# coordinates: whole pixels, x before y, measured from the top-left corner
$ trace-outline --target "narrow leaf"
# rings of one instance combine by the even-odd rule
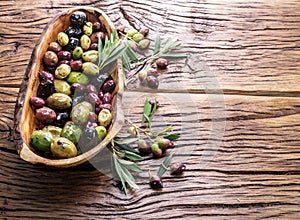
[[[118,162],[123,165],[128,166],[132,166],[130,165],[136,164],[134,162],[126,160],[119,158],[117,158]]]
[[[116,157],[113,157],[114,165],[116,172],[122,184],[123,189],[125,193],[126,195],[127,193],[127,189],[125,179],[123,175],[122,169]]]
[[[123,65],[127,70],[130,70],[130,61],[126,53],[123,53],[122,57]]]
[[[138,58],[136,54],[128,44],[128,50],[127,48],[126,53],[131,60],[135,62],[138,62]]]
[[[126,138],[130,136],[132,134],[119,132],[116,136],[116,138]]]
[[[127,144],[118,144],[118,146],[125,150],[135,153],[138,153],[138,151],[137,151],[129,145]]]
[[[125,157],[129,159],[129,160],[136,161],[141,161],[145,159],[141,156],[135,153],[128,151],[124,151],[125,153]]]
[[[172,141],[177,139],[181,136],[178,134],[170,134],[163,137],[167,139],[168,139]]]
[[[159,52],[160,48],[161,41],[159,33],[158,35],[157,33],[154,45],[154,50],[153,54],[157,54]]]
[[[136,164],[135,163],[131,165],[124,165],[127,169],[135,172],[142,172],[141,168]]]
[[[155,137],[159,136],[164,135],[173,130],[173,126],[168,126],[163,129],[155,133],[153,133],[154,138]]]
[[[157,109],[156,102],[156,98],[154,101],[154,105],[150,114],[149,121],[149,125],[151,125],[151,123],[153,119]],[[148,126],[150,127],[152,126]]]
[[[157,173],[158,176],[162,177],[165,172],[166,172],[171,162],[173,155],[174,154],[170,154],[162,163],[159,168],[158,172]]]
[[[116,29],[114,29],[111,35],[111,42],[113,45],[116,41],[117,33]]]
[[[146,97],[144,104],[144,111],[143,115],[142,122],[143,123],[150,120],[148,119],[150,118],[148,118],[151,112],[151,108],[152,106],[149,102],[148,97]]]
[[[102,48],[103,50],[102,46],[103,47],[101,38],[99,36],[98,38],[98,66],[99,66],[102,60]]]
[[[102,65],[100,69],[104,68],[104,67],[113,62],[114,62],[125,52],[126,48],[123,44],[122,46],[120,46],[114,49],[109,56]]]
[[[119,144],[129,144],[137,141],[139,139],[137,138],[124,138],[126,139],[119,140],[115,140],[116,143]]]
[[[130,187],[134,189],[138,189],[139,188],[136,184],[134,177],[132,175],[126,167],[121,167],[123,176],[125,180],[129,185]]]

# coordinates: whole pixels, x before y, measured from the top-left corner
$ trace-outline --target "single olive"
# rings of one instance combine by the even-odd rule
[[[116,86],[115,82],[113,80],[109,80],[105,82],[102,88],[103,92],[106,93],[108,92],[111,93],[113,92]]]
[[[174,163],[173,162],[170,166],[170,174],[173,175],[179,175],[183,173],[186,169],[186,165],[178,162]]]
[[[44,68],[44,70],[52,74],[54,74],[56,67],[57,66],[49,66],[45,65]]]
[[[57,55],[60,60],[70,60],[72,57],[72,55],[70,51],[59,51]]]
[[[156,175],[154,175],[150,177],[150,179],[149,183],[151,188],[154,189],[159,189],[163,188],[163,183],[160,176]]]
[[[54,82],[50,80],[45,80],[47,81],[42,81],[39,85],[37,91],[37,96],[42,98],[45,99],[47,98],[55,92]]]
[[[90,36],[93,32],[93,24],[90,22],[86,22],[83,27],[83,31],[85,35],[86,34],[88,36]]]
[[[111,94],[107,92],[107,94],[106,92],[103,96],[103,100],[102,98],[103,101],[103,104],[111,104],[112,102],[112,98],[113,98]]]
[[[94,105],[98,106],[99,104],[100,106],[101,101],[97,94],[95,93],[89,93],[87,99],[88,101]]]
[[[95,64],[91,62],[84,62],[82,66],[82,71],[84,74],[91,75],[95,75],[99,74],[99,69],[98,65]]]
[[[66,79],[67,82],[71,84],[74,83],[79,83],[83,85],[87,85],[89,82],[89,81],[88,77],[84,74],[80,72],[75,71],[71,71],[71,72]]]
[[[135,29],[131,29],[127,31],[126,35],[131,38],[132,37],[139,32]]]
[[[75,38],[76,37],[70,37],[69,42],[64,48],[66,50],[70,51],[74,50],[78,45],[79,47],[79,39]]]
[[[79,71],[82,67],[82,60],[71,60],[69,66],[70,64],[71,69],[74,71]]]
[[[85,52],[82,54],[82,59],[87,62],[93,62],[97,60],[98,56],[98,51],[94,50],[90,50]]]
[[[45,100],[39,97],[31,97],[30,99],[30,103],[32,107],[37,109],[40,108],[44,107],[46,103],[45,104]]]
[[[147,36],[149,32],[149,28],[144,27],[140,29],[139,32],[140,33],[144,35],[146,37]]]
[[[59,60],[58,64],[56,65],[59,66],[62,64],[70,65],[70,60]]]
[[[138,47],[136,42],[132,40],[128,40],[128,44],[129,46],[133,51],[137,51]]]
[[[54,139],[55,138],[60,137],[60,136],[62,129],[62,128],[56,126],[50,125],[46,126],[41,130],[49,131],[52,135]]]
[[[97,145],[100,141],[98,137],[97,130],[96,132],[95,127],[91,126],[92,127],[86,127],[80,138],[78,145],[78,146],[82,152],[84,152]]]
[[[95,129],[98,135],[98,137],[101,141],[102,140],[106,137],[107,133],[107,131],[105,127],[103,126],[97,126]]]
[[[63,32],[60,32],[58,35],[58,43],[62,46],[66,46],[69,42],[69,38],[67,34]]]
[[[92,29],[93,27],[93,32],[96,32],[101,30],[102,26],[103,25],[99,22],[94,22],[93,25]]]
[[[83,85],[79,83],[75,83],[71,84],[71,90],[73,94],[81,94],[85,92],[86,91],[86,87]]]
[[[105,33],[103,32],[96,32],[92,34],[90,38],[91,39],[91,43],[98,43],[98,39],[101,38],[99,39],[103,41],[105,38]]]
[[[73,107],[80,103],[84,101],[86,101],[86,99],[85,95],[77,94],[75,95],[77,96],[73,96],[72,103],[72,105]]]
[[[98,43],[93,43],[90,45],[90,49],[93,50],[98,50]]]
[[[137,133],[137,128],[133,126],[132,126],[128,128],[127,131],[130,135],[130,137],[134,138],[137,137],[138,131]]]
[[[62,93],[68,95],[72,94],[71,93],[71,87],[65,80],[61,80],[55,79],[54,81],[55,91],[58,93]]]
[[[100,89],[107,80],[111,79],[111,77],[109,73],[103,73],[99,74],[96,78],[95,76],[91,83],[95,85],[96,87]]]
[[[101,104],[100,106],[99,104],[99,109],[95,109],[99,111],[95,113],[97,113],[100,114],[98,113],[104,109],[106,109],[111,112],[112,110],[112,105],[110,104]]]
[[[163,58],[159,58],[156,60],[156,64],[159,69],[166,69],[169,64],[168,60],[167,60]]]
[[[148,39],[143,39],[139,41],[138,45],[139,49],[144,50],[148,48],[150,44],[150,40]]]
[[[94,112],[90,112],[89,115],[89,121],[92,122],[97,122],[97,114]]]
[[[47,98],[46,102],[48,107],[59,110],[64,110],[70,108],[72,105],[72,101],[71,97],[65,94],[61,93],[55,93],[53,94]]]
[[[71,117],[72,121],[76,124],[84,124],[88,121],[89,115],[89,114],[93,109],[93,107],[91,103],[84,101],[74,106],[71,112]]]
[[[103,100],[104,94],[102,90],[99,90],[98,93],[98,97],[99,97],[102,102]]]
[[[69,37],[69,38],[73,37],[74,38],[80,38],[83,33],[82,29],[77,27],[68,27],[65,31],[65,32]]]
[[[52,124],[53,125],[61,127],[63,127],[70,119],[69,113],[67,111],[65,112],[58,112],[57,111],[56,116],[57,114],[56,119]]]
[[[77,149],[75,145],[69,140],[68,139],[63,137],[59,137],[54,139],[50,147],[50,150],[54,157],[58,158],[63,159],[71,158],[77,156]]]
[[[158,77],[160,75],[158,71],[156,70],[158,69],[152,68],[148,68],[147,71],[147,75],[152,75],[150,76]]]
[[[160,148],[160,149],[165,150],[168,148],[173,146],[173,142],[171,140],[164,138],[160,138],[157,143],[158,143],[158,144]]]
[[[68,124],[64,126],[61,132],[61,137],[65,137],[66,138],[76,145],[78,142],[82,133],[82,129],[78,125],[74,124]]]
[[[101,110],[98,116],[98,121],[100,125],[106,127],[111,123],[112,119],[112,115],[110,111],[106,109],[102,109],[104,110]]]
[[[90,48],[91,44],[91,38],[90,40],[89,36],[85,35],[82,35],[80,39],[80,45],[84,50],[88,50]]]
[[[154,99],[150,99],[149,102],[149,103],[151,106],[151,112],[153,110],[154,106],[155,102],[156,104],[156,108],[157,110],[160,106],[160,105],[159,101]]]
[[[45,65],[50,66],[56,66],[56,65],[58,62],[58,58],[55,52],[51,51],[46,51],[45,56],[44,54],[43,60],[45,64]]]
[[[149,155],[152,151],[151,152],[151,147],[146,141],[142,139],[138,139],[137,143],[138,145],[138,151],[143,155]]]
[[[51,144],[53,140],[53,136],[52,135],[49,131],[41,130],[37,130],[33,132],[30,137],[30,142],[33,147],[38,150],[44,152],[48,152],[50,149]]]
[[[55,77],[58,79],[63,79],[67,77],[71,72],[71,67],[69,65],[65,64],[62,64],[56,68],[55,73]]]
[[[145,82],[147,77],[147,71],[146,70],[142,70],[138,72],[138,78],[141,83]]]
[[[148,87],[152,88],[153,89],[157,89],[159,85],[159,82],[157,78],[153,76],[148,76],[146,79]]]
[[[92,84],[88,84],[86,87],[87,90],[90,94],[90,92],[95,93],[97,93],[97,88]]]
[[[154,157],[158,158],[162,157],[163,151],[162,153],[162,149],[160,149],[158,144],[156,143],[155,143],[151,145],[151,151]]]
[[[57,53],[62,50],[62,48],[60,44],[56,42],[51,42],[48,47],[48,51],[52,51],[56,53]]]
[[[42,70],[40,71],[39,72],[39,77],[41,81],[46,81],[48,80],[53,81],[54,79],[54,75],[47,71]]]
[[[54,120],[55,122],[56,117],[56,113],[53,109],[46,107],[42,107],[44,108],[40,108],[36,110],[36,115],[35,113],[36,118],[38,121],[43,123],[44,124],[49,124],[53,122]]]
[[[74,59],[78,59],[76,60],[80,59],[83,53],[83,49],[79,46],[78,46],[73,50],[72,54]]]
[[[144,39],[144,35],[140,33],[137,33],[133,35],[132,39],[136,42],[138,43],[139,42],[143,39]]]
[[[70,17],[70,21],[73,26],[81,28],[87,20],[87,16],[84,12],[80,11],[76,11],[72,13]]]

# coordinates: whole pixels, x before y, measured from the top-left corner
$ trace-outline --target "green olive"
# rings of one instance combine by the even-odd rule
[[[94,129],[97,131],[98,137],[100,140],[103,140],[105,137],[107,133],[107,131],[105,127],[103,126],[98,126]]]
[[[72,54],[74,59],[80,59],[81,58],[83,53],[83,49],[81,47],[77,46],[73,51]]]
[[[66,46],[69,42],[69,38],[67,34],[63,32],[60,32],[58,35],[58,41],[61,46]]]
[[[64,80],[55,79],[54,82],[55,91],[58,93],[62,93],[68,95],[72,94],[71,93],[71,86]]]
[[[53,94],[47,98],[46,103],[48,107],[59,110],[62,110],[70,108],[72,104],[72,100],[71,97],[65,94],[61,93],[55,93]]]
[[[82,37],[80,39],[80,43],[81,47],[85,50],[88,50],[90,47],[91,43],[91,39],[86,35],[82,35]]]
[[[61,132],[61,136],[66,138],[75,144],[77,144],[82,133],[82,129],[77,125],[73,124],[68,124],[66,125],[65,125]]]
[[[91,62],[84,62],[82,65],[82,70],[84,74],[90,75],[94,75],[99,74],[99,67],[95,64]]]
[[[55,126],[49,125],[45,127],[41,130],[48,131],[52,134],[53,138],[55,138],[60,137],[60,136],[62,129],[62,128]]]
[[[70,73],[71,71],[71,67],[69,65],[65,64],[62,64],[58,66],[55,71],[55,77],[58,79],[63,79],[67,77]]]
[[[128,37],[132,37],[139,32],[135,29],[131,29],[129,30],[128,30],[126,34],[127,34]]]
[[[90,82],[89,81],[88,77],[84,74],[80,72],[74,71],[72,71],[68,76],[66,79],[66,80],[69,84],[78,83],[83,84],[81,85],[86,85]]]
[[[94,50],[90,50],[85,52],[82,54],[82,59],[86,62],[93,62],[97,60],[98,56],[98,51]]]
[[[142,40],[143,38],[144,40],[144,35],[140,33],[137,33],[133,35],[132,39],[136,42],[138,42]]]
[[[55,138],[52,143],[50,149],[54,157],[64,159],[74,157],[77,155],[77,149],[75,145],[69,140],[68,139],[63,137],[58,137],[60,138]]]
[[[93,24],[90,22],[86,22],[84,26],[83,25],[83,30],[84,34],[88,35],[89,37],[93,32]]]
[[[106,127],[111,123],[112,119],[112,115],[110,111],[106,109],[102,109],[104,110],[101,110],[98,116],[98,121],[100,125]]]
[[[73,108],[70,115],[71,115],[71,120],[76,124],[81,124],[81,125],[86,123],[89,117],[90,112],[92,112],[93,108],[91,104],[91,103],[85,101],[78,104],[74,107]]]
[[[33,147],[38,150],[44,152],[46,152],[50,150],[51,142],[53,141],[53,137],[51,133],[49,131],[43,130],[37,130],[33,132],[30,138],[30,142]]]

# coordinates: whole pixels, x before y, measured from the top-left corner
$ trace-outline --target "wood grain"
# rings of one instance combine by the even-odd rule
[[[299,64],[300,20],[299,1],[253,1],[231,0],[188,1],[183,0],[149,1],[127,0],[81,1],[36,0],[26,1],[0,1],[0,8],[0,172],[0,218],[7,219],[58,219],[300,219],[300,140],[299,135],[300,103]],[[63,170],[29,164],[19,158],[11,135],[13,128],[13,113],[18,91],[33,49],[45,26],[55,14],[67,8],[82,5],[98,7],[108,14],[115,25],[123,24],[128,28],[145,26],[149,28],[152,45],[156,33],[178,37],[184,44],[183,51],[189,53],[189,60],[172,61],[168,71],[160,76],[159,91],[144,90],[136,83],[131,84],[124,94],[124,113],[137,122],[140,118],[144,95],[158,98],[162,104],[154,121],[154,130],[171,123],[181,136],[173,150],[186,162],[187,170],[183,176],[172,177],[167,173],[163,179],[165,187],[160,191],[151,190],[148,184],[147,171],[156,169],[161,161],[148,158],[138,164],[146,171],[136,176],[140,189],[127,195],[121,193],[112,177],[104,174],[109,172],[109,167],[102,167],[100,172],[93,166],[87,163],[77,167]],[[91,162],[95,165],[109,164],[109,157],[101,155]]]

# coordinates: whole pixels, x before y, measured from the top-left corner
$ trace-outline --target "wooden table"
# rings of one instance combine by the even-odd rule
[[[0,98],[1,102],[0,109],[0,215],[1,219],[181,219],[261,219],[265,218],[300,219],[300,96],[300,1],[261,1],[225,0],[192,1],[178,0],[152,1],[120,0],[88,1],[51,1],[37,0],[9,1],[1,0],[0,5]],[[171,177],[168,173],[164,178],[164,187],[160,192],[150,189],[147,178],[137,178],[140,189],[126,196],[114,185],[115,181],[88,164],[69,169],[61,170],[31,165],[18,157],[12,137],[13,119],[16,97],[32,51],[47,22],[57,13],[69,7],[82,5],[98,7],[104,10],[116,25],[122,24],[135,27],[145,26],[150,28],[150,39],[154,40],[156,33],[178,37],[184,44],[184,51],[189,53],[192,63],[190,71],[182,68],[183,61],[172,61],[168,72],[160,77],[160,87],[156,94],[162,104],[155,122],[158,127],[160,122],[174,124],[182,136],[176,143],[174,151],[179,148],[185,158],[187,170],[182,177]],[[133,118],[142,111],[139,107],[129,112],[130,106],[135,105],[136,97],[145,94],[141,89],[133,87],[125,92],[124,107],[127,116]],[[151,159],[139,163],[145,172],[158,161]]]

